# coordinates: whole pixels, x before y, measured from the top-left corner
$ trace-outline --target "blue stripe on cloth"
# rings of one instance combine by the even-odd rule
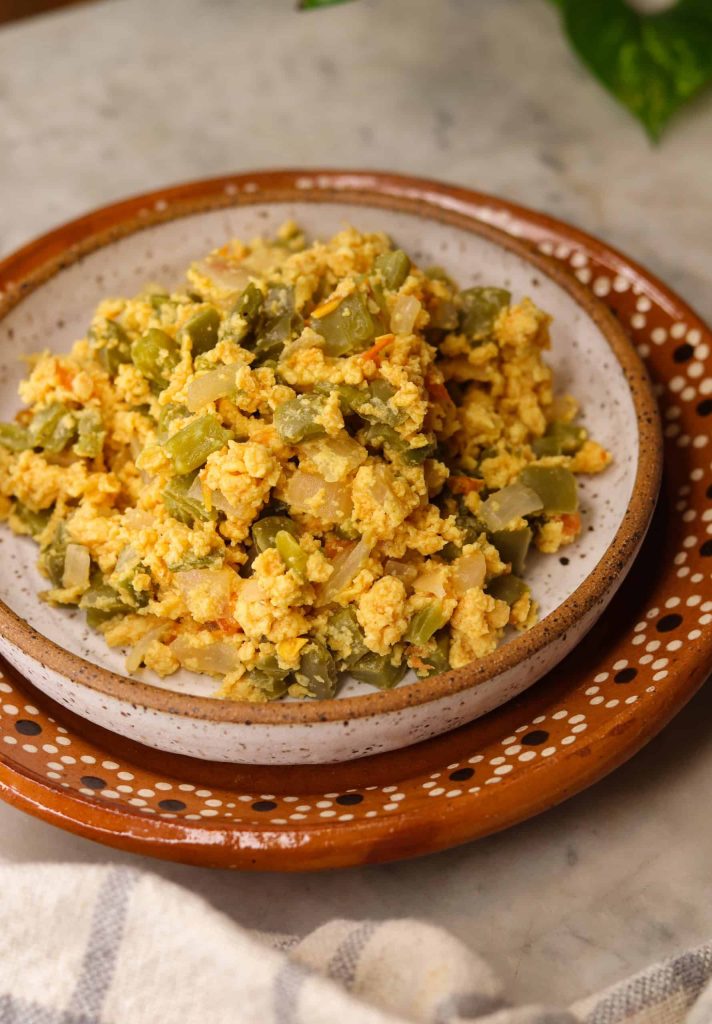
[[[43,1007],[33,1002],[12,996],[4,993],[0,998],[0,1024],[64,1024],[64,1011],[58,1011]]]
[[[652,969],[641,974],[618,987],[603,998],[585,1018],[586,1024],[618,1024],[633,1015],[660,1004],[675,995],[683,994],[686,1007],[692,1006],[712,975],[712,947],[706,946],[697,950],[689,951]]]
[[[488,996],[474,991],[467,993],[459,993],[445,997],[436,1007],[433,1017],[433,1024],[447,1024],[455,1018],[466,1020],[473,1020],[504,1008],[506,1004],[500,997]]]
[[[354,983],[361,954],[378,927],[378,923],[367,921],[354,928],[338,946],[328,963],[326,970],[327,976],[338,982],[349,991]]]
[[[276,974],[273,987],[273,1009],[275,1024],[297,1024],[299,1017],[299,997],[301,989],[313,972],[302,965],[288,959]]]
[[[84,1019],[92,1023],[99,1020],[106,996],[113,977],[116,961],[122,940],[131,891],[140,877],[136,871],[122,867],[115,867],[109,872],[99,891],[94,908],[90,932],[78,979],[66,1013],[66,1017]]]

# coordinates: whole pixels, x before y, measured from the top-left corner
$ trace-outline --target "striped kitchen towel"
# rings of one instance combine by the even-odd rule
[[[0,866],[0,1024],[467,1024],[690,1024],[712,1023],[712,946],[699,948],[649,970],[573,1007],[512,1006],[486,963],[443,930],[415,921],[355,922],[334,920],[301,939],[263,935],[244,930],[195,895],[152,874],[124,868],[47,865]]]

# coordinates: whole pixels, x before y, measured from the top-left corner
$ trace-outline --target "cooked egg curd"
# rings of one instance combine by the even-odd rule
[[[25,407],[12,423],[0,424],[0,513],[13,530],[38,541],[40,570],[50,583],[41,597],[55,605],[78,606],[109,644],[129,648],[127,671],[145,666],[164,677],[182,667],[218,678],[220,696],[247,701],[334,696],[343,673],[379,688],[393,687],[411,667],[421,677],[461,667],[494,651],[509,626],[524,631],[536,621],[537,608],[524,574],[530,544],[549,554],[577,539],[580,529],[576,475],[604,470],[611,456],[576,423],[577,405],[571,397],[554,397],[551,370],[542,358],[549,343],[550,317],[527,298],[515,304],[504,288],[474,287],[461,291],[441,269],[421,270],[384,235],[344,230],[328,241],[310,244],[291,222],[272,240],[232,241],[189,267],[186,286],[172,293],[153,285],[132,299],[110,298],[99,304],[87,335],[67,355],[39,354],[19,390]]]

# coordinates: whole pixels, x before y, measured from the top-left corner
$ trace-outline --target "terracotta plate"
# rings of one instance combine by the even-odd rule
[[[122,848],[203,865],[282,870],[311,869],[393,859],[433,851],[503,828],[548,807],[587,786],[627,758],[662,727],[700,685],[712,665],[712,606],[709,583],[712,566],[712,499],[709,426],[712,421],[712,334],[686,305],[649,274],[603,244],[559,222],[490,197],[430,182],[379,174],[306,171],[220,179],[180,187],[114,205],[33,244],[13,259],[21,277],[23,256],[30,266],[40,245],[45,256],[86,234],[87,223],[111,234],[137,214],[149,223],[181,211],[254,199],[268,183],[270,193],[298,184],[306,198],[314,187],[348,199],[403,197],[434,216],[446,210],[497,226],[563,263],[614,310],[632,337],[655,382],[664,418],[667,470],[661,501],[649,536],[626,583],[594,630],[567,660],[523,696],[467,727],[403,751],[332,767],[264,768],[212,764],[150,750],[89,725],[53,704],[8,669],[0,685],[0,794],[16,805],[71,830]]]

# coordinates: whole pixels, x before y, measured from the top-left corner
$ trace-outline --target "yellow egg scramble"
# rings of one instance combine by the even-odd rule
[[[494,651],[509,626],[524,631],[536,621],[537,609],[523,576],[529,543],[551,554],[580,534],[576,474],[603,471],[611,456],[575,423],[577,404],[571,397],[554,397],[551,370],[541,357],[549,346],[550,317],[527,298],[513,304],[509,293],[493,286],[459,289],[440,268],[421,270],[383,234],[345,229],[326,242],[308,243],[295,223],[287,223],[274,240],[232,241],[189,267],[186,287],[171,293],[152,285],[132,299],[110,298],[99,304],[88,332],[66,355],[39,354],[18,391],[26,406],[11,423],[0,424],[0,514],[17,533],[31,535],[40,546],[39,567],[50,583],[41,596],[52,604],[79,606],[109,644],[129,648],[127,671],[145,666],[165,677],[181,667],[216,676],[221,697],[247,701],[333,696],[345,674],[384,689],[396,684],[410,667],[421,677],[459,667]]]

